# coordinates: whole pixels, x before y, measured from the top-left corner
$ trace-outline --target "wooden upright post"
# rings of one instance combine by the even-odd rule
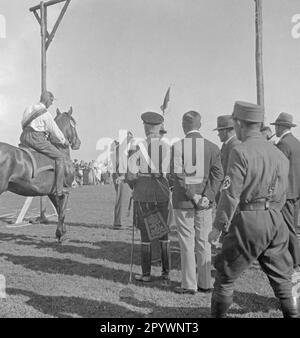
[[[46,9],[43,1],[40,3],[41,21],[41,90],[42,94],[46,89],[46,83],[47,77],[46,79],[47,74],[46,61],[47,63],[46,54],[46,34],[47,30],[46,23]]]
[[[257,93],[257,104],[258,104],[264,107],[264,90],[263,67],[263,56],[262,47],[263,43],[262,22],[262,0],[254,0],[255,2],[255,17],[256,39],[256,71]]]

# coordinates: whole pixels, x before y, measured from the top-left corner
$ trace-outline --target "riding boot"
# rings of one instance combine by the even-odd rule
[[[232,296],[227,296],[217,297],[219,298],[218,300],[213,296],[212,295],[211,306],[211,314],[212,318],[225,318],[227,317],[227,313],[233,301]],[[222,300],[219,299],[222,298]]]
[[[151,282],[151,243],[142,243],[141,246],[141,261],[142,273],[141,275],[137,275],[135,276],[135,280],[145,282]]]
[[[55,165],[56,183],[56,194],[59,198],[60,197],[64,195],[64,170],[65,172],[64,164],[64,160],[62,159],[58,159],[55,161]]]
[[[171,266],[170,244],[170,241],[168,240],[166,241],[160,241],[161,249],[161,253],[162,271],[162,279],[167,281],[170,279],[169,274]]]
[[[291,298],[280,299],[281,308],[283,315],[284,318],[300,318],[300,303],[299,298],[293,297],[289,297]]]

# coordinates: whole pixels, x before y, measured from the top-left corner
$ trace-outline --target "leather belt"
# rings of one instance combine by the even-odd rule
[[[246,203],[245,202],[241,202],[239,207],[241,211],[252,211],[263,210],[276,209],[278,208],[278,204],[271,202],[267,200],[259,200],[255,201]]]

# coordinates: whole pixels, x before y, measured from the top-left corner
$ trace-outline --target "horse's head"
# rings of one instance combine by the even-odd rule
[[[57,115],[55,119],[55,121],[63,133],[65,137],[68,141],[70,143],[72,150],[77,150],[81,147],[81,142],[78,136],[76,128],[76,122],[72,115],[73,111],[72,106],[69,111],[64,113],[61,113],[59,109],[57,109]]]

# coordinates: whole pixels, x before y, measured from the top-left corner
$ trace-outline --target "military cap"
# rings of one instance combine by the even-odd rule
[[[274,123],[271,123],[271,125],[281,125],[289,127],[296,127],[296,124],[293,123],[293,116],[290,114],[282,112],[283,113],[280,113],[278,117]]]
[[[213,131],[226,129],[233,128],[234,128],[234,125],[233,120],[231,115],[222,115],[217,118],[217,128],[213,129],[215,130]]]
[[[154,125],[158,125],[163,123],[164,122],[164,118],[161,114],[153,112],[145,112],[147,113],[143,113],[141,117],[143,121],[145,124]]]
[[[232,115],[233,119],[236,119],[249,122],[258,123],[263,122],[264,120],[264,109],[261,105],[254,104],[247,102],[237,101],[234,106],[234,110]]]

